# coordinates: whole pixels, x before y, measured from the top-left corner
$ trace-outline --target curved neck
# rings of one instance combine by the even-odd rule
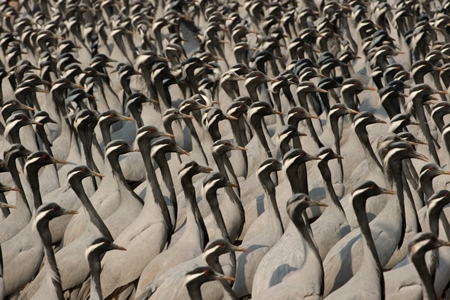
[[[20,178],[16,163],[16,158],[18,157],[14,156],[16,157],[10,157],[7,161],[7,165],[10,172],[12,178],[17,188],[19,189],[20,197],[16,197],[16,204],[19,211],[21,211],[25,209],[31,212],[31,210],[28,203]]]
[[[329,204],[328,205],[332,207],[336,207],[344,216],[346,216],[345,212],[338,197],[335,192],[332,182],[332,175],[329,168],[327,160],[323,160],[318,163],[318,167],[324,181],[326,195],[329,200]]]
[[[101,288],[100,277],[101,268],[99,259],[94,261],[90,260],[89,261],[89,266],[91,274],[90,291],[90,300],[103,300],[102,292]]]
[[[284,233],[284,229],[281,216],[278,207],[276,200],[276,187],[275,185],[270,178],[270,174],[264,174],[258,178],[265,191],[266,195],[264,199],[264,207],[266,207],[268,212],[275,215],[275,216],[279,222],[280,225],[283,233]]]
[[[44,251],[47,262],[46,263],[47,269],[46,276],[49,276],[54,288],[54,292],[56,293],[58,299],[64,299],[63,294],[61,283],[60,275],[59,271],[57,267],[55,256],[53,251],[51,241],[52,243],[52,238],[48,226],[48,221],[44,221],[38,228],[38,232],[42,240],[44,247]]]
[[[194,282],[190,282],[186,284],[186,286],[188,290],[189,296],[191,300],[203,300],[202,295],[200,289],[200,284]]]
[[[352,201],[355,212],[365,244],[364,251],[363,266],[376,266],[376,270],[372,270],[377,273],[377,276],[379,280],[380,288],[381,298],[384,299],[385,288],[384,287],[384,278],[382,268],[376,248],[373,239],[369,225],[365,207],[367,198],[358,197],[354,197]]]
[[[77,180],[71,180],[69,182],[73,190],[76,194],[86,209],[89,215],[90,220],[97,228],[101,232],[103,236],[107,237],[113,241],[113,237],[105,224],[97,212],[86,194],[83,186],[81,182]]]
[[[105,146],[111,141],[110,124],[105,124],[107,123],[100,122],[99,125],[100,127],[103,140],[103,145]]]
[[[223,217],[223,216],[220,210],[218,201],[217,196],[217,190],[212,190],[214,191],[208,191],[206,195],[205,196],[211,208],[216,224],[216,229],[218,229],[220,233],[220,238],[226,239],[227,241],[231,242]],[[218,237],[217,232],[216,230],[216,237]]]
[[[369,140],[368,135],[368,133],[365,127],[361,126],[357,126],[356,128],[355,126],[355,131],[367,157],[369,159],[379,167],[382,172],[383,168],[381,164],[378,159],[377,159]]]
[[[138,144],[144,163],[147,175],[147,184],[151,189],[155,203],[160,207],[162,215],[166,224],[165,224],[170,232],[175,224],[172,224],[171,218],[161,190],[159,185],[155,171],[151,160],[150,153],[151,152],[150,145],[150,140],[138,140]]]
[[[39,179],[37,174],[38,170],[27,170],[28,179],[30,186],[31,187],[34,199],[34,209],[37,210],[42,204],[42,200],[41,196],[40,189]]]
[[[420,252],[416,253],[412,259],[412,261],[417,270],[420,277],[422,281],[423,287],[423,293],[424,299],[433,300],[437,300],[436,292],[435,291],[433,282],[429,272],[425,261],[424,256],[425,253],[418,253]],[[418,251],[422,252],[422,250]]]
[[[204,248],[209,241],[208,233],[202,216],[198,207],[196,200],[195,193],[195,189],[192,183],[192,177],[188,175],[181,178],[181,182],[183,189],[185,195],[187,208],[187,221],[185,222],[190,222],[189,215],[197,225],[199,231],[201,247]]]

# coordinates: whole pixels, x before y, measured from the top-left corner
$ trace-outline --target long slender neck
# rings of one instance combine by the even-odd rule
[[[364,126],[356,126],[355,131],[361,144],[362,145],[367,158],[369,159],[379,167],[382,172],[383,168],[381,164],[378,159],[377,159],[369,140],[368,136],[368,132]]]
[[[275,215],[275,216],[279,222],[280,225],[283,233],[284,233],[284,229],[281,217],[276,200],[276,187],[275,185],[270,178],[270,174],[261,174],[263,175],[258,177],[265,191],[266,195],[264,199],[264,207],[266,207],[268,212]]]
[[[103,300],[101,285],[100,279],[100,275],[101,269],[100,260],[93,260],[95,261],[90,260],[89,263],[90,270],[91,274],[90,291],[90,299],[93,300]]]
[[[425,261],[424,256],[425,253],[420,253],[418,252],[413,256],[412,261],[414,264],[422,281],[423,285],[423,293],[424,299],[433,300],[437,300],[436,292],[435,291],[433,282],[429,272]],[[419,251],[422,252],[422,250]]]
[[[70,184],[73,190],[76,194],[86,209],[89,215],[91,222],[96,226],[103,236],[107,237],[112,240],[113,238],[107,227],[97,212],[86,194],[83,186],[81,182],[77,180],[71,180]]]
[[[216,228],[219,229],[220,235],[220,237],[218,237],[217,233],[216,232],[216,237],[228,240],[229,242],[233,242],[230,239],[222,214],[220,210],[218,201],[217,196],[217,192],[215,189],[214,191],[210,191],[206,194],[206,198],[211,208],[216,224]]]
[[[305,191],[301,190],[301,186],[298,183],[298,177],[297,179],[298,170],[300,166],[296,164],[292,164],[286,171],[286,174],[288,178],[291,188],[293,194],[298,193],[308,193],[308,191]]]
[[[186,204],[187,206],[187,222],[191,222],[190,219],[191,217],[196,224],[197,224],[200,236],[201,248],[205,247],[209,240],[208,233],[203,219],[197,204],[195,196],[195,189],[192,183],[192,176],[187,175],[181,178],[181,182],[185,196],[187,200]]]
[[[266,154],[269,158],[273,157],[271,152],[267,141],[264,134],[262,122],[263,122],[263,118],[258,116],[254,117],[252,117],[251,123],[254,128],[255,131],[266,153]]]
[[[328,161],[327,160],[323,160],[318,163],[318,167],[324,181],[326,196],[327,194],[327,199],[329,199],[328,204],[330,206],[330,210],[332,206],[340,210],[339,211],[345,216],[345,212],[342,206],[340,201],[335,192],[332,182],[332,176],[328,165]]]
[[[191,300],[203,300],[199,284],[194,282],[190,282],[186,284],[186,286],[188,290],[189,296]]]
[[[103,122],[100,122],[99,125],[100,127],[103,140],[103,145],[105,145],[106,146],[111,141],[110,124],[107,124]]]
[[[316,260],[317,265],[320,265],[320,269],[321,275],[322,280],[321,287],[323,287],[323,267],[321,258],[315,242],[312,237],[312,231],[309,223],[307,220],[306,222],[307,218],[305,211],[303,211],[299,218],[290,218],[303,238],[306,242],[309,248],[313,253],[317,261]],[[321,293],[323,292],[322,289],[324,288],[321,288]]]
[[[29,183],[31,187],[34,199],[34,207],[36,211],[42,204],[42,200],[40,190],[40,186],[38,176],[37,174],[38,170],[27,170],[28,178]]]
[[[155,171],[151,160],[150,153],[151,149],[150,148],[150,140],[138,140],[139,149],[141,150],[141,155],[143,159],[147,175],[147,184],[151,189],[153,196],[155,202],[157,206],[159,206],[166,225],[169,232],[169,237],[172,232],[173,228],[176,224],[172,224],[171,218],[161,190],[159,185]]]
[[[46,265],[48,269],[46,273],[48,277],[49,275],[54,287],[54,292],[56,292],[58,299],[63,300],[64,298],[61,283],[60,275],[59,271],[57,267],[55,256],[52,248],[51,239],[51,235],[49,231],[48,224],[47,220],[42,226],[38,226],[38,231],[44,245],[44,251],[46,259],[47,260]]]
[[[369,224],[365,208],[367,198],[353,197],[353,205],[355,212],[365,244],[364,253],[364,266],[371,266],[375,265],[378,279],[379,279],[381,297],[383,300],[385,296],[384,279],[382,268],[376,248],[374,243]]]
[[[7,164],[8,168],[10,171],[11,176],[17,188],[19,189],[20,197],[16,197],[16,204],[18,208],[19,211],[23,211],[25,209],[29,212],[31,213],[31,211],[22,185],[17,167],[16,162],[17,156],[11,157],[10,155],[7,160]]]

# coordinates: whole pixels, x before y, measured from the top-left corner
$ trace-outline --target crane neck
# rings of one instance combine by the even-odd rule
[[[381,297],[383,300],[385,296],[384,279],[382,268],[375,244],[370,229],[365,207],[367,199],[361,195],[353,198],[352,200],[354,209],[364,242],[364,255],[362,267],[371,268],[375,265],[375,269],[371,269],[372,273],[370,274],[375,274],[379,281]]]
[[[199,209],[196,199],[195,193],[195,189],[192,183],[192,176],[188,175],[181,178],[181,182],[183,189],[185,195],[187,208],[187,219],[186,224],[196,224],[199,234],[201,247],[204,248],[209,241],[209,238],[205,223]]]
[[[341,203],[336,193],[332,183],[332,175],[328,165],[328,160],[323,160],[318,163],[318,167],[323,179],[327,198],[329,200],[327,204],[330,206],[327,210],[334,208],[332,207],[337,208],[346,218],[346,215]]]
[[[412,261],[417,270],[420,277],[422,281],[423,287],[423,297],[424,299],[433,300],[437,300],[437,298],[436,293],[434,288],[434,284],[426,264],[424,257],[425,251],[421,249],[412,257]]]
[[[40,224],[37,227],[38,232],[42,240],[44,247],[44,251],[46,259],[46,265],[47,269],[46,276],[49,276],[54,288],[54,292],[56,293],[58,299],[62,300],[64,299],[61,282],[60,274],[57,265],[51,242],[52,242],[52,238],[49,229],[48,224],[48,220],[41,220]]]
[[[230,239],[221,211],[219,207],[219,205],[217,197],[217,190],[208,190],[205,196],[211,208],[211,210],[213,214],[216,225],[216,231],[215,235],[217,238],[221,238],[225,239],[230,242],[232,242]]]
[[[93,300],[103,300],[101,285],[100,278],[101,267],[99,259],[90,259],[89,261],[89,265],[91,274],[90,289],[90,299]]]
[[[270,178],[270,174],[262,174],[261,176],[257,176],[262,185],[266,195],[264,199],[264,207],[266,207],[269,214],[274,215],[275,217],[279,222],[282,232],[283,234],[284,232],[284,228],[281,217],[276,200],[276,187],[272,180]]]
[[[86,194],[83,186],[81,181],[77,180],[72,180],[69,182],[73,190],[80,200],[88,213],[90,220],[94,225],[102,234],[103,236],[107,237],[112,240],[114,240],[109,230],[92,204],[90,200]]]
[[[10,172],[12,178],[16,186],[19,190],[20,197],[16,197],[16,204],[19,211],[24,211],[25,209],[29,212],[31,213],[31,210],[26,197],[23,186],[21,182],[19,174],[16,163],[16,158],[17,160],[18,156],[9,156],[7,160],[7,165]]]

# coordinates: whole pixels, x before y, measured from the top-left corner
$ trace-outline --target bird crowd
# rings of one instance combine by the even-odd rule
[[[0,0],[0,154],[0,300],[171,299],[217,300],[226,299],[450,299],[450,192],[446,187],[450,171],[444,169],[450,160],[450,0],[380,0],[163,0]]]

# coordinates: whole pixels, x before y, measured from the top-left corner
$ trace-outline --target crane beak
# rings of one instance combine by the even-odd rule
[[[383,120],[379,119],[377,119],[377,123],[386,124],[387,124],[387,122]]]
[[[39,122],[31,120],[30,123],[35,125],[42,126],[43,124]]]
[[[226,187],[230,187],[239,188],[239,185],[237,184],[233,184],[235,183],[228,182],[226,186]]]
[[[111,244],[112,251],[113,250],[117,250],[126,251],[127,249],[121,246],[115,244]]]
[[[328,207],[328,205],[324,203],[319,202],[311,200],[310,199],[310,204],[311,206],[315,206]]]
[[[100,178],[104,177],[104,175],[100,173],[95,172],[91,172],[91,176],[93,176],[102,177]]]
[[[320,117],[315,115],[307,114],[307,118],[308,117],[312,119],[320,119]]]
[[[396,195],[396,192],[393,190],[389,190],[384,188],[380,188],[381,192],[381,194],[385,194]]]
[[[121,115],[120,120],[129,121],[134,121],[134,119],[130,117],[122,116]]]
[[[277,114],[281,116],[283,116],[283,113],[279,111],[273,110],[272,112],[273,114]]]
[[[445,91],[435,90],[431,91],[436,94],[440,94],[445,95],[448,93]]]
[[[177,153],[183,154],[189,156],[190,156],[190,153],[183,149],[179,147],[177,147]]]
[[[234,281],[235,279],[234,277],[226,276],[219,274],[217,276],[218,281],[219,280],[227,280]]]
[[[425,162],[428,162],[428,159],[425,155],[417,153],[416,156],[416,158]]]
[[[357,110],[349,109],[348,110],[350,114],[354,114],[355,115],[359,113]]]
[[[229,116],[227,117],[230,121],[231,120],[237,121],[239,119],[237,117],[233,116]]]
[[[200,166],[201,171],[202,173],[206,173],[208,174],[212,172],[213,170],[212,168],[204,166]]]
[[[9,204],[5,203],[0,203],[0,208],[5,208],[16,209],[18,208],[14,205]]]
[[[298,136],[309,136],[305,133],[297,132]]]
[[[195,118],[193,116],[181,113],[179,113],[177,118],[180,119],[191,119]]]
[[[247,151],[247,148],[239,146],[234,146],[233,150],[236,150]]]
[[[63,160],[59,160],[54,158],[52,160],[53,163],[66,164],[67,164],[67,161]]]
[[[35,109],[29,106],[25,105],[21,105],[21,109],[25,110],[34,111],[35,111]]]
[[[337,158],[342,160],[343,159],[345,158],[341,155],[336,155]]]
[[[318,156],[314,157],[312,157],[312,160],[322,160],[322,158]]]
[[[70,214],[74,215],[72,214],[78,214],[78,211],[73,210],[69,210],[63,209],[62,212],[63,210],[63,215]]]
[[[371,87],[366,86],[362,89],[372,91],[377,91],[377,89],[372,87]]]
[[[232,251],[237,252],[249,252],[249,249],[245,248],[237,247],[238,246],[233,246],[232,249]]]
[[[153,100],[149,100],[149,102],[151,102],[155,104],[159,104],[159,101],[157,100],[151,99]]]
[[[316,91],[322,93],[328,93],[328,91],[320,88],[317,88]]]
[[[19,192],[20,190],[16,187],[6,187],[5,190],[8,191],[12,191]]]
[[[176,137],[172,134],[168,133],[163,132],[165,133],[161,133],[161,137],[162,136],[173,138]]]

